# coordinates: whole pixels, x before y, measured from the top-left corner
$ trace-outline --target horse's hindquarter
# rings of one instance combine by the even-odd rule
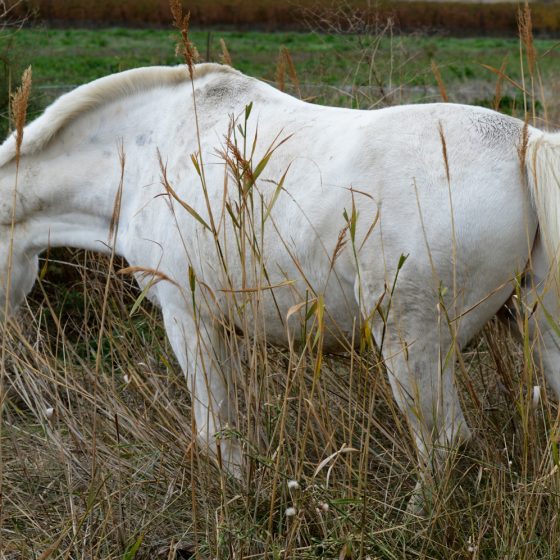
[[[451,319],[462,316],[461,322],[454,322],[464,343],[495,313],[511,292],[513,275],[524,271],[536,229],[536,218],[530,202],[520,163],[518,147],[521,142],[522,122],[483,109],[463,106],[438,104],[429,106],[400,107],[381,115],[379,127],[391,133],[373,137],[373,182],[377,171],[379,179],[375,190],[380,202],[379,234],[364,256],[364,268],[370,268],[378,296],[383,289],[380,281],[383,275],[385,284],[391,286],[395,278],[400,255],[409,255],[399,275],[394,299],[400,306],[393,304],[393,314],[403,314],[401,333],[413,332],[413,337],[429,326],[426,321],[441,313],[440,298],[447,308],[444,312]],[[383,255],[383,266],[379,265],[379,253]]]

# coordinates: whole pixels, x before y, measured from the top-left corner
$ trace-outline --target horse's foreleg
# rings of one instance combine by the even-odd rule
[[[235,408],[229,370],[224,364],[223,355],[223,341],[220,333],[210,321],[195,320],[187,310],[182,308],[168,308],[163,310],[165,325],[168,337],[185,375],[191,392],[196,431],[199,442],[207,452],[214,457],[232,474],[239,477],[241,473],[242,457],[240,446],[227,432],[227,428],[233,425]]]

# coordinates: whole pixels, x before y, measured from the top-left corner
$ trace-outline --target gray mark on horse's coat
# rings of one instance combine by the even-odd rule
[[[146,144],[150,144],[151,142],[151,131],[148,133],[144,133],[137,136],[136,137],[135,142],[137,146],[143,146]]]
[[[491,146],[496,146],[513,140],[515,142],[520,138],[521,128],[518,121],[508,116],[493,113],[489,114],[479,114],[471,116],[471,122],[474,129],[483,141]]]

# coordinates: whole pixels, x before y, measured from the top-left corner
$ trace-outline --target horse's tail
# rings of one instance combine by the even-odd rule
[[[539,228],[545,247],[553,265],[552,270],[555,277],[559,278],[558,269],[560,250],[560,134],[549,133],[532,130],[526,143],[526,164],[528,181],[539,224]]]

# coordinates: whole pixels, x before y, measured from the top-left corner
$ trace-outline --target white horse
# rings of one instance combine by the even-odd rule
[[[16,143],[13,135],[0,146],[1,298],[14,310],[34,284],[39,254],[49,246],[70,246],[123,255],[152,300],[161,307],[167,334],[191,389],[198,436],[211,452],[220,453],[231,471],[243,462],[236,441],[214,437],[234,419],[222,325],[239,317],[227,310],[235,294],[258,292],[258,309],[243,309],[268,342],[286,345],[304,320],[302,302],[320,302],[324,309],[324,343],[332,348],[351,338],[354,328],[369,332],[383,356],[396,401],[407,418],[424,464],[433,450],[470,439],[470,432],[462,413],[454,379],[454,357],[511,296],[517,279],[524,275],[521,294],[531,303],[538,300],[552,317],[559,317],[557,290],[546,290],[560,242],[560,135],[546,133],[488,109],[450,104],[432,104],[363,111],[318,106],[299,101],[229,67],[205,63],[195,67],[192,82],[186,67],[137,69],[102,78],[64,95],[24,130],[16,185]],[[559,343],[553,326],[538,309],[531,317],[531,335],[540,337],[541,357],[549,384],[560,397]]]

